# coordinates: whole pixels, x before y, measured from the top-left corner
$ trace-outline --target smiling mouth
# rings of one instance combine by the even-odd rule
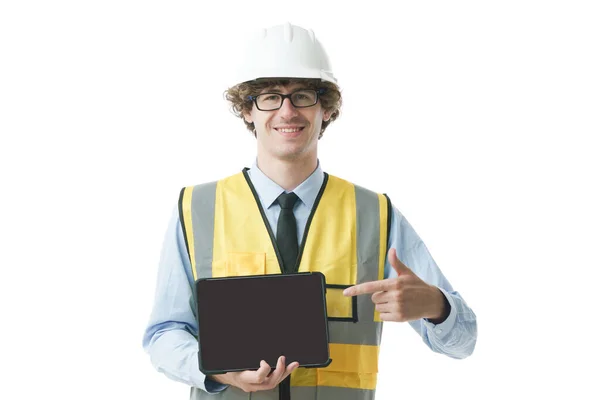
[[[297,127],[293,128],[273,128],[276,130],[281,133],[294,133],[302,131],[305,128],[303,127]]]

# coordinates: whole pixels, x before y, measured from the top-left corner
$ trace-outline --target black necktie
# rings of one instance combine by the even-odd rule
[[[288,194],[283,193],[276,199],[281,207],[277,227],[277,245],[283,261],[283,272],[288,273],[293,273],[298,254],[297,227],[295,217],[293,212],[293,208],[298,198],[296,194],[292,192]],[[290,400],[291,392],[291,376],[289,376],[279,384],[279,400]]]
[[[296,194],[292,192],[290,194],[282,193],[277,199],[281,209],[279,216],[277,227],[277,245],[283,261],[284,273],[293,273],[298,254],[298,245],[296,220],[293,212],[293,208],[298,198]]]

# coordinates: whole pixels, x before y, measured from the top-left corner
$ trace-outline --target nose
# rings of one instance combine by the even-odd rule
[[[298,114],[298,110],[294,107],[289,98],[285,98],[287,99],[284,99],[283,103],[280,109],[278,110],[278,114],[286,119],[297,115]]]

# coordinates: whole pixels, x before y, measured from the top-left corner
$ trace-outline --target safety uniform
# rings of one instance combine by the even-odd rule
[[[382,322],[369,296],[346,297],[342,295],[343,289],[359,283],[383,279],[391,215],[391,204],[386,195],[376,193],[325,173],[323,183],[308,220],[299,250],[295,272],[320,272],[325,275],[327,286],[326,298],[330,341],[331,364],[324,368],[298,368],[291,375],[291,399],[296,400],[322,400],[329,399],[359,400],[374,399],[377,377],[379,348],[382,330]],[[246,170],[222,180],[182,189],[179,204],[180,217],[194,278],[271,274],[281,273],[283,263],[273,234]],[[191,399],[233,399],[278,400],[278,389],[248,393],[232,386],[217,394],[210,394],[192,387]]]

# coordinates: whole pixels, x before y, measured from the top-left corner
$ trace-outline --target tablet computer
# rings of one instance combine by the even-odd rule
[[[196,296],[199,350],[199,368],[206,375],[214,375],[232,371],[257,370],[261,360],[265,360],[272,368],[276,367],[277,360],[282,355],[286,357],[286,365],[296,361],[303,367],[325,367],[331,363],[329,356],[329,337],[325,290],[325,276],[319,272],[264,275],[197,279],[196,284]]]

